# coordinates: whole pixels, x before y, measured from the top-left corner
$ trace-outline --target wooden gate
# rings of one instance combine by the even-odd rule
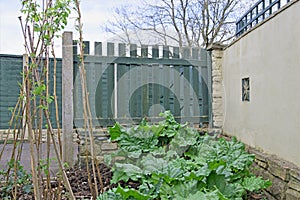
[[[85,42],[85,64],[90,103],[94,127],[104,127],[111,126],[117,121],[122,124],[127,124],[138,123],[143,117],[147,117],[151,121],[156,121],[159,113],[165,110],[170,110],[179,122],[189,122],[197,126],[208,123],[210,119],[211,69],[210,56],[208,52],[199,48],[185,48],[181,50],[177,47],[134,45],[117,44],[111,43],[103,44],[99,42],[95,42],[94,49],[94,55],[90,55],[89,42]],[[79,128],[83,126],[80,78],[79,77],[77,49],[75,44],[74,55],[74,120],[75,126]],[[107,52],[105,56],[103,55],[105,51]]]

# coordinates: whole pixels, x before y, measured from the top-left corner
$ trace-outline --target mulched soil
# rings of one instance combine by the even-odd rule
[[[77,199],[90,199],[92,195],[87,177],[91,176],[92,183],[94,187],[94,177],[92,173],[87,172],[86,168],[81,168],[77,166],[66,171],[67,176],[73,191],[74,195]],[[116,184],[109,184],[112,177],[112,173],[110,168],[103,164],[99,164],[99,170],[101,171],[101,175],[103,187],[103,191],[106,191],[110,189],[119,186]],[[57,180],[51,180],[51,184],[53,199],[57,199],[58,198],[57,194],[61,194],[63,200],[68,200],[66,189],[61,187]],[[122,186],[127,186],[131,188],[136,188],[140,185],[136,182],[132,181],[128,181],[127,183],[123,182],[118,183]],[[20,194],[18,198],[20,200],[33,200],[33,194]],[[97,183],[99,195],[101,192],[102,187],[97,174]],[[90,167],[90,171],[92,171]]]
[[[69,177],[70,184],[73,190],[75,196],[83,196],[87,197],[91,196],[91,192],[88,181],[88,174],[86,169],[73,168],[66,172],[68,177]],[[106,191],[113,188],[119,186],[116,184],[110,184],[111,178],[112,180],[112,173],[110,168],[103,164],[102,165],[101,163],[99,168],[101,172],[101,175],[103,187],[103,191]],[[128,181],[127,183],[123,182],[118,183],[122,186],[127,186],[130,188],[136,188],[140,185],[139,184],[133,181]],[[101,193],[101,189],[102,187],[97,174],[97,180],[98,192]],[[94,184],[94,177],[92,173],[90,173],[90,174],[93,186]]]

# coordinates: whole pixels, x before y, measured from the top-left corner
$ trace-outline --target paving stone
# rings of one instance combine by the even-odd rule
[[[290,170],[290,176],[298,180],[299,182],[300,180],[300,169],[296,167],[292,167]]]
[[[266,170],[268,167],[268,163],[266,162],[264,162],[258,159],[255,160],[255,161],[259,167],[260,167]]]
[[[299,192],[300,192],[300,181],[296,179],[293,177],[292,177],[289,182],[288,185],[288,187]]]
[[[282,161],[277,158],[274,157],[276,156],[273,156],[269,158],[268,162],[269,168],[269,172],[276,176],[285,181],[288,181],[290,177],[289,174],[289,170],[288,166],[287,166],[285,161]]]
[[[117,150],[118,146],[117,147],[117,143],[103,143],[101,146],[101,150],[106,151],[113,150]]]
[[[99,137],[95,137],[95,141],[96,140],[100,142],[107,141],[109,140],[109,137],[105,136],[97,136]]]
[[[268,155],[258,150],[248,146],[248,152],[255,155],[256,159],[261,160],[259,161],[265,162],[266,162],[266,164],[269,159],[270,155]]]
[[[267,200],[278,200],[268,192],[266,191],[264,191],[264,195],[266,196]]]
[[[299,200],[300,198],[300,192],[290,189],[289,188],[286,192],[286,200]]]
[[[266,191],[273,195],[275,199],[281,199],[285,197],[285,192],[287,188],[287,183],[279,178],[275,177],[274,175],[263,169],[257,169],[254,173],[255,175],[263,177],[265,179],[269,179],[272,183],[272,185],[266,189]]]

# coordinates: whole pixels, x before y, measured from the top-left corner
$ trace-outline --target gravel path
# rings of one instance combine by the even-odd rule
[[[21,165],[23,165],[26,170],[30,171],[30,144],[28,143],[24,143],[23,146],[22,154],[21,159]],[[11,157],[13,148],[13,144],[7,144],[5,147],[2,157],[0,159],[0,169],[4,169],[9,161]],[[51,164],[50,166],[51,172],[55,174],[58,170],[58,165],[54,149],[53,150],[53,145],[51,145],[50,154]],[[47,154],[46,147],[46,143],[42,143],[41,148],[41,152],[42,158],[40,159],[45,159]],[[78,144],[74,144],[74,160],[77,161],[78,149]],[[2,150],[3,146],[3,144],[0,144],[0,151]]]

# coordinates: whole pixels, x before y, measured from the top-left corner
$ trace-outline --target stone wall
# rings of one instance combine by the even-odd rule
[[[248,147],[249,153],[255,154],[256,158],[252,170],[255,175],[262,176],[264,179],[268,179],[272,181],[272,186],[268,188],[265,193],[268,197],[268,200],[300,200],[300,169],[293,164],[283,160],[274,155],[267,154],[250,147]]]
[[[223,124],[223,99],[224,93],[223,95],[222,74],[222,64],[223,50],[225,46],[218,44],[213,44],[212,46],[208,48],[208,51],[211,51],[212,69],[212,128],[222,128]]]
[[[94,140],[94,152],[99,162],[102,162],[104,158],[104,155],[110,154],[117,150],[117,144],[113,142],[110,142],[109,138],[110,138],[108,133],[106,129],[95,129],[93,130]],[[77,130],[80,140],[79,157],[79,161],[82,165],[85,160],[86,156],[91,156],[90,147],[90,141],[89,139],[85,140],[85,135],[84,130]],[[86,147],[87,144],[87,149]]]

